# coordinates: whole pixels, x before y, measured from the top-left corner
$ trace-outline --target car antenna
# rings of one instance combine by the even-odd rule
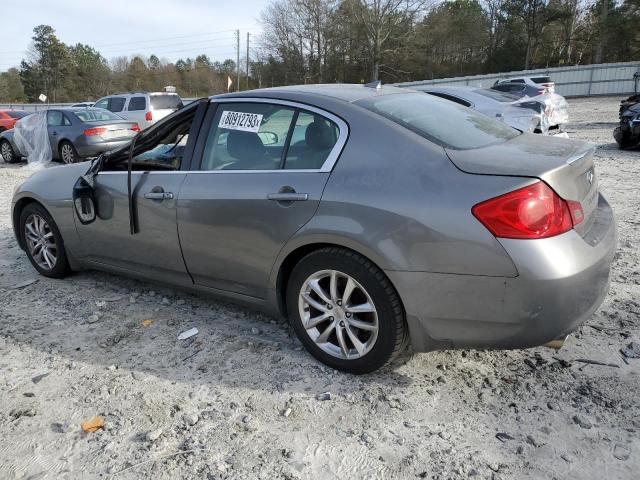
[[[382,82],[379,80],[375,80],[377,81],[370,82],[364,85],[364,87],[370,88],[381,89],[382,85]]]
[[[133,153],[139,134],[137,134],[131,141],[128,157],[127,168],[128,177],[127,175],[128,202],[129,217],[130,229],[130,234],[133,235],[137,232],[136,223],[134,213],[134,208],[133,201],[131,180],[132,164]]]

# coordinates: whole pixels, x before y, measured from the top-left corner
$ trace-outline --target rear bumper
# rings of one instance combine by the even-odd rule
[[[129,143],[132,140],[129,139],[115,141],[94,143],[87,143],[79,144],[75,145],[77,151],[80,157],[85,158],[90,157],[94,157],[102,153],[119,148]]]
[[[518,276],[513,278],[414,272],[386,272],[396,287],[404,303],[414,351],[426,351],[444,348],[524,348],[541,345],[570,333],[591,316],[603,301],[608,289],[611,265],[617,244],[617,234],[612,210],[604,198],[600,197],[597,215],[592,227],[584,238],[573,230],[562,235],[542,240],[499,240],[518,269]]]

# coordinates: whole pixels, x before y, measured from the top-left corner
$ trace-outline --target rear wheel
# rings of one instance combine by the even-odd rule
[[[74,163],[78,160],[78,155],[76,150],[70,142],[62,141],[59,148],[60,158],[65,164],[69,164]]]
[[[67,275],[69,271],[69,267],[62,237],[54,221],[47,211],[40,204],[30,203],[20,213],[20,229],[28,258],[36,270],[42,275],[53,278],[61,278]]]
[[[0,141],[0,153],[6,163],[14,163],[17,159],[14,151],[9,141],[5,139]]]
[[[382,271],[367,259],[349,250],[338,248],[324,248],[311,253],[298,262],[291,275],[287,290],[287,306],[293,327],[302,343],[313,356],[330,367],[356,374],[368,373],[378,369],[389,363],[406,350],[408,338],[403,309],[397,293]]]

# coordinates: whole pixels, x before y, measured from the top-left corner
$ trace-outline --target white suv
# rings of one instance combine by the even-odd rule
[[[534,77],[512,77],[498,80],[495,84],[506,83],[518,83],[522,84],[539,89],[544,89],[548,93],[555,93],[555,83],[551,81],[549,76],[536,76]]]
[[[133,92],[106,96],[100,99],[94,104],[94,107],[106,109],[128,120],[137,122],[142,130],[184,106],[178,93],[168,92]]]

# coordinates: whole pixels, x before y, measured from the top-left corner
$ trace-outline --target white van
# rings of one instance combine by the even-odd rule
[[[106,96],[98,100],[93,106],[97,108],[103,108],[115,113],[125,119],[137,122],[142,130],[184,106],[179,94],[172,92],[132,92]]]

